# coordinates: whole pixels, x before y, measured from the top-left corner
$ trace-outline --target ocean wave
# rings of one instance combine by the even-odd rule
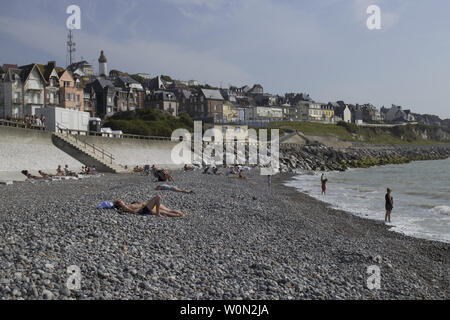
[[[449,215],[450,217],[450,206],[447,206],[443,205],[441,206],[437,206],[430,210],[446,215]]]
[[[431,211],[435,212],[448,216],[450,216],[450,206],[437,206],[433,208],[432,207]]]

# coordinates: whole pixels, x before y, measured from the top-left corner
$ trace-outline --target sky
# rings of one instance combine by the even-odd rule
[[[188,80],[193,79],[219,87],[261,84],[266,92],[277,94],[293,92],[307,92],[315,101],[324,102],[342,100],[348,103],[371,103],[378,107],[395,104],[418,113],[436,114],[443,118],[450,118],[450,18],[450,1],[444,0],[197,0],[0,0],[0,64],[8,63],[13,64],[45,63],[55,60],[59,66],[66,67],[67,6],[74,4],[81,8],[81,30],[75,30],[76,60],[84,59],[92,63],[97,71],[100,51],[105,50],[109,70],[116,69],[130,73],[148,73],[154,76],[164,74],[176,79]],[[371,5],[378,5],[381,11],[381,29],[369,30],[365,22],[370,16],[366,9]]]

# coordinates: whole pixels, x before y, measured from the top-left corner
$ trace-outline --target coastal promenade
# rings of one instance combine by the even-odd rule
[[[450,244],[412,238],[391,231],[382,223],[366,220],[332,208],[282,184],[292,176],[284,173],[276,176],[270,189],[258,170],[251,170],[249,181],[192,172],[173,172],[177,187],[194,190],[196,194],[184,194],[154,191],[156,184],[148,176],[132,175],[106,175],[82,180],[22,182],[0,188],[0,299],[310,299],[449,299]],[[119,213],[114,210],[95,210],[100,202],[120,198],[127,202],[147,200],[160,193],[166,206],[189,212],[185,218],[160,218]],[[81,271],[81,291],[67,290],[68,266],[77,265]],[[368,267],[379,266],[381,273],[381,289],[371,289],[367,287]]]

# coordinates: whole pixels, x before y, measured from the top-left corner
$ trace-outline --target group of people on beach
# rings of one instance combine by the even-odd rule
[[[128,204],[120,199],[114,200],[113,207],[123,212],[128,212],[133,214],[150,215],[154,215],[160,217],[164,216],[171,217],[183,217],[188,213],[177,210],[170,209],[162,205],[162,197],[158,195],[148,201],[144,202],[135,202]],[[166,183],[155,187],[155,190],[160,191],[169,191],[188,194],[193,194],[193,190],[185,190],[175,186],[166,184],[170,182],[175,182],[175,180],[167,169],[159,169],[154,165],[152,166],[134,167],[133,172],[141,174],[152,175],[156,179],[155,182],[166,182]],[[222,172],[216,167],[211,168],[210,166],[205,167],[201,173],[219,176],[235,176],[240,179],[246,180],[248,179],[244,174],[244,169],[240,166],[235,166],[228,168],[225,164],[222,169],[228,169],[226,174]],[[196,167],[189,166],[186,164],[183,168],[184,172],[194,171]]]
[[[247,179],[249,178],[244,175],[244,169],[240,166],[233,166],[228,168],[226,164],[225,166],[224,164],[223,169],[225,169],[225,173],[221,172],[218,167],[214,166],[211,170],[210,166],[205,167],[204,171],[203,169],[203,174],[208,174],[220,176],[225,176],[225,175],[229,177],[237,176],[237,178],[244,180],[249,180]]]
[[[162,204],[162,197],[159,194],[148,201],[142,202],[133,202],[129,205],[120,199],[114,200],[113,207],[118,210],[134,214],[147,215],[154,215],[158,217],[183,217],[188,213],[178,210],[170,209]],[[160,191],[169,191],[188,194],[195,193],[191,190],[185,190],[175,186],[167,184],[169,182],[175,182],[175,180],[168,170],[164,169],[159,169],[154,165],[152,166],[145,166],[144,168],[137,166],[133,169],[133,172],[147,175],[151,175],[156,179],[155,182],[168,182],[165,184],[159,185],[155,187],[155,190]],[[186,166],[185,165],[184,170],[188,171],[195,170]]]
[[[27,177],[29,179],[38,180],[47,179],[51,179],[55,177],[74,177],[78,178],[80,174],[81,175],[92,175],[96,173],[96,167],[94,166],[83,166],[81,172],[79,173],[70,170],[68,165],[66,164],[64,168],[62,168],[62,165],[58,165],[57,169],[56,170],[56,174],[45,173],[44,171],[40,170],[38,171],[39,175],[40,176],[36,176],[32,174],[29,170],[22,170],[21,173]]]

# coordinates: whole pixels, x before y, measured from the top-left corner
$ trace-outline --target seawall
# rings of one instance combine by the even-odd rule
[[[82,157],[77,157],[80,161],[76,160],[71,152],[60,146],[50,132],[19,128],[7,127],[0,126],[0,180],[20,180],[21,176],[20,171],[24,170],[28,170],[37,175],[37,170],[42,170],[49,173],[56,173],[56,169],[58,165],[68,165],[73,170],[80,170],[83,164],[90,165],[99,165],[87,159],[88,163],[84,163]],[[181,167],[180,165],[176,165],[171,159],[171,153],[172,149],[177,143],[169,141],[123,139],[91,136],[78,136],[79,140],[88,142],[114,155],[115,163],[122,166],[126,165],[130,168],[137,165],[141,166],[154,164],[161,167],[173,169]]]
[[[161,167],[173,169],[182,167],[182,165],[178,165],[173,162],[171,158],[171,150],[179,143],[168,141],[149,140],[141,139],[132,139],[112,138],[93,136],[78,136],[78,139],[101,148],[113,155],[115,159],[115,163],[124,166],[133,167],[137,165],[141,166],[146,165],[156,165]]]
[[[17,180],[21,176],[20,171],[25,170],[29,170],[36,175],[38,170],[42,170],[48,173],[56,173],[57,165],[68,165],[73,170],[78,170],[82,168],[82,163],[76,160],[56,147],[52,142],[52,134],[48,132],[28,129],[5,127],[0,126],[0,178],[15,178],[13,180]]]

